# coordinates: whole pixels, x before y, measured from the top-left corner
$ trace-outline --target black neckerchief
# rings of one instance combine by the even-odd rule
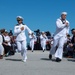
[[[64,25],[66,21],[66,18],[65,20],[61,19],[59,20],[61,20]]]
[[[5,42],[5,40],[3,34],[1,34],[3,39],[3,42]]]

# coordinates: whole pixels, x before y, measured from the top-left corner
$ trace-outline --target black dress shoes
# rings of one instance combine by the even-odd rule
[[[33,50],[32,51],[33,53]]]
[[[56,62],[60,62],[62,60],[60,58],[56,58]]]
[[[49,59],[51,60],[52,59],[52,55],[50,53],[49,55]]]

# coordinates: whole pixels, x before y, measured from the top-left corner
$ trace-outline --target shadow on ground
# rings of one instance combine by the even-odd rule
[[[52,61],[48,58],[41,58],[41,60],[50,61]]]
[[[51,59],[51,60],[48,58],[41,58],[41,60],[48,61],[56,62],[56,61],[56,59]],[[57,62],[57,63],[61,63],[59,62]]]
[[[69,61],[75,62],[75,59],[73,58],[71,59],[66,59]]]
[[[57,60],[53,59],[51,60],[48,58],[41,58],[41,60],[50,61],[54,61],[55,62]]]
[[[4,60],[11,61],[22,61],[22,59],[12,59],[8,58]]]

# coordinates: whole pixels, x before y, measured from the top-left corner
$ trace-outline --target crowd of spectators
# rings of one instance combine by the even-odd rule
[[[15,42],[16,36],[14,36],[11,29],[9,33],[6,29],[0,29],[0,59],[3,59],[4,56],[8,57],[7,56],[14,55],[16,51],[17,48],[17,46],[16,46],[16,42]],[[63,55],[64,57],[73,58],[75,57],[75,29],[72,29],[71,32],[72,35],[69,34],[67,35],[67,40],[65,41],[64,48],[63,48]],[[49,40],[47,40],[47,42],[46,42],[46,49],[50,50],[51,47],[53,43],[53,37],[50,36],[50,37],[48,36],[48,38]],[[35,43],[35,46],[36,48],[33,49],[39,50],[40,48],[38,49],[37,48],[41,46],[38,45],[38,40],[37,40],[37,44]],[[40,43],[40,42],[39,43]],[[37,45],[37,46],[36,46]],[[37,47],[38,46],[38,47]],[[28,49],[29,49],[29,48]]]
[[[75,57],[75,29],[73,29],[71,30],[72,36],[68,34],[67,36],[67,40],[64,45],[64,56],[70,58],[71,58]]]
[[[0,31],[0,37],[1,35],[0,40],[0,47],[1,45],[0,50],[0,56],[1,60],[4,56],[14,55],[15,53],[15,46],[16,48],[15,40],[15,36],[13,36],[13,34],[11,30],[9,31],[11,32],[6,31],[8,30],[2,29]]]

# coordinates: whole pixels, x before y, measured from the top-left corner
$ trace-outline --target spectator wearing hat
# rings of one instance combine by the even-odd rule
[[[5,55],[6,56],[8,56],[11,49],[11,42],[10,44],[11,40],[9,36],[7,31],[6,30],[2,33],[3,39],[3,44]]]

